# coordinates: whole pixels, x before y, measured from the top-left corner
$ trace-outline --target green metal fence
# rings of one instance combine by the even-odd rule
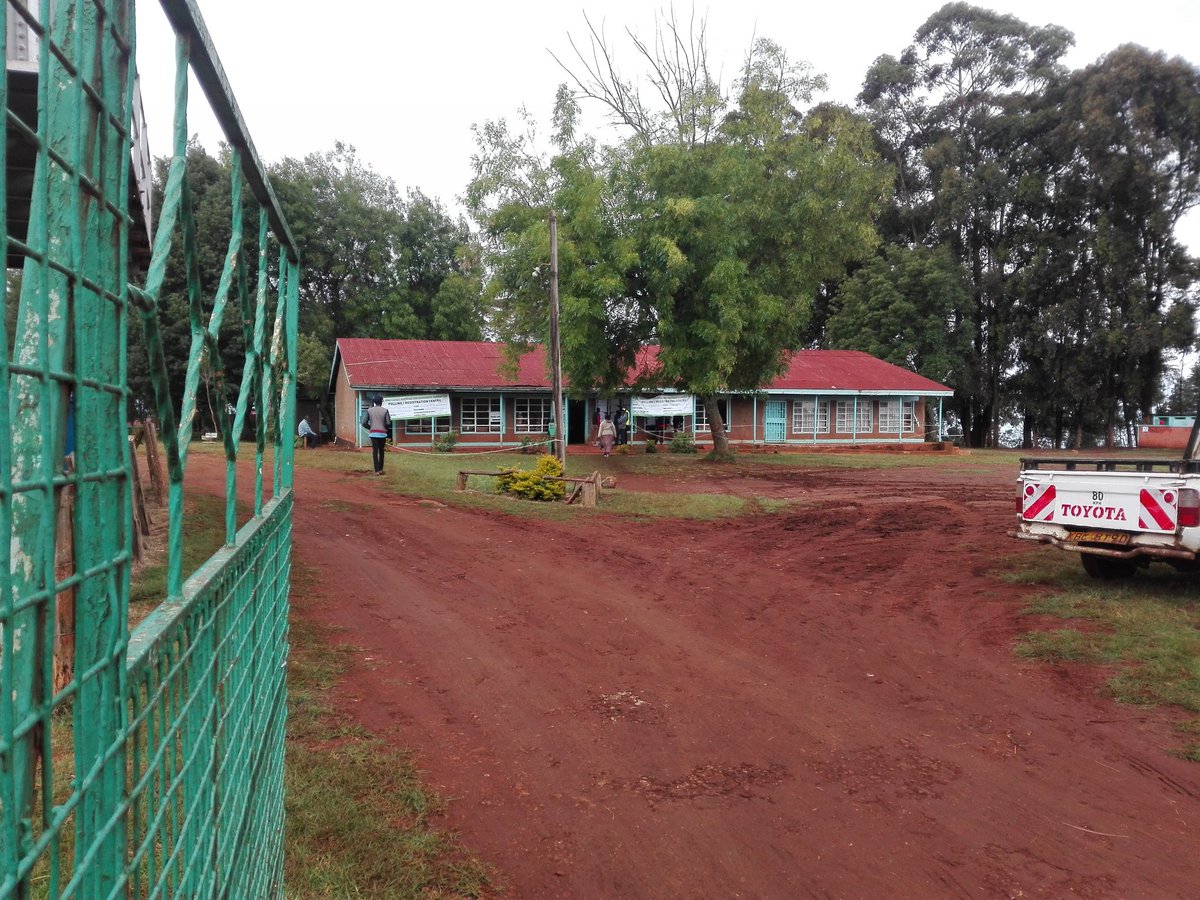
[[[9,403],[0,408],[0,514],[9,530],[0,600],[0,897],[268,897],[282,895],[283,769],[298,270],[296,250],[193,0],[161,0],[178,37],[172,158],[144,279],[136,244],[148,231],[131,174],[131,149],[143,132],[136,100],[133,0],[9,0],[0,33],[10,61],[0,82],[5,112],[0,197],[7,226],[1,255],[8,261],[1,375]],[[144,329],[168,471],[169,523],[167,598],[131,634],[127,624],[132,540],[130,444],[127,439],[127,344],[131,329]],[[222,380],[221,338],[229,305],[240,306],[246,357],[232,410],[218,409],[226,466],[226,546],[185,581],[183,568],[185,476],[201,373]],[[202,86],[234,155],[232,239],[218,285],[201,285],[186,171],[188,68]],[[182,404],[172,407],[157,304],[171,248],[181,249],[187,270],[191,344]],[[74,596],[74,658],[55,660],[56,623]],[[239,476],[253,478],[254,513],[239,529],[235,503]],[[73,542],[74,567],[64,570],[61,547]],[[253,457],[252,476],[237,467],[239,452]],[[251,415],[256,441],[238,445]]]

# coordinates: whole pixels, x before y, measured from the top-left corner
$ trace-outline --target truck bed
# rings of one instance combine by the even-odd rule
[[[1062,456],[1055,457],[1021,457],[1021,471],[1038,470],[1159,473],[1192,474],[1200,472],[1200,461],[1171,458],[1124,458],[1103,457],[1089,458]]]

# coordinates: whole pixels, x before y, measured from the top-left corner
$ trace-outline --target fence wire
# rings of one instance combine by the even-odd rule
[[[134,0],[7,0],[0,36],[9,56],[0,83],[4,104],[0,205],[6,226],[0,249],[6,263],[1,377],[9,396],[0,413],[0,517],[8,527],[0,609],[0,897],[282,897],[283,772],[298,263],[294,244],[193,0],[161,0],[177,35],[173,147],[152,246],[145,132],[136,86]],[[131,453],[127,435],[129,329],[144,333],[168,471],[167,597],[131,634],[128,623],[133,530]],[[225,546],[184,581],[185,477],[202,370],[220,385],[225,312],[238,308],[246,351],[232,408],[218,410],[226,465]],[[233,150],[232,235],[218,284],[201,285],[187,172],[188,71],[200,82]],[[171,252],[185,259],[191,340],[181,404],[172,403],[158,302]],[[253,455],[253,516],[237,528],[238,453]],[[255,441],[240,443],[250,417]]]

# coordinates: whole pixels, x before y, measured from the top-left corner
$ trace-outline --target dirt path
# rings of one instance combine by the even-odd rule
[[[1095,694],[1097,675],[1022,662],[1011,652],[1025,592],[988,574],[1000,555],[1024,552],[1003,534],[1011,519],[1011,473],[922,469],[876,472],[775,473],[749,478],[732,469],[712,489],[805,500],[813,509],[728,523],[642,522],[601,518],[586,526],[529,522],[399,497],[369,477],[359,475],[298,471],[296,561],[317,570],[317,589],[302,608],[345,630],[345,640],[363,648],[364,669],[345,683],[346,713],[417,753],[433,784],[454,799],[447,823],[504,875],[513,897],[1194,897],[1200,894],[1200,768],[1168,755],[1175,743],[1163,714],[1113,704]]]

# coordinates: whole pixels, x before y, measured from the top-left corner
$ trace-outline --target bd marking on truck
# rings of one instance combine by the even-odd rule
[[[1177,494],[1174,489],[1153,489],[1143,488],[1140,492],[1140,499],[1141,512],[1139,520],[1139,528],[1173,532],[1176,528],[1176,512]]]
[[[1037,485],[1033,484],[1026,484],[1024,490],[1024,501],[1023,518],[1027,520],[1051,522],[1054,518],[1054,502],[1056,498],[1056,489],[1054,484]]]

